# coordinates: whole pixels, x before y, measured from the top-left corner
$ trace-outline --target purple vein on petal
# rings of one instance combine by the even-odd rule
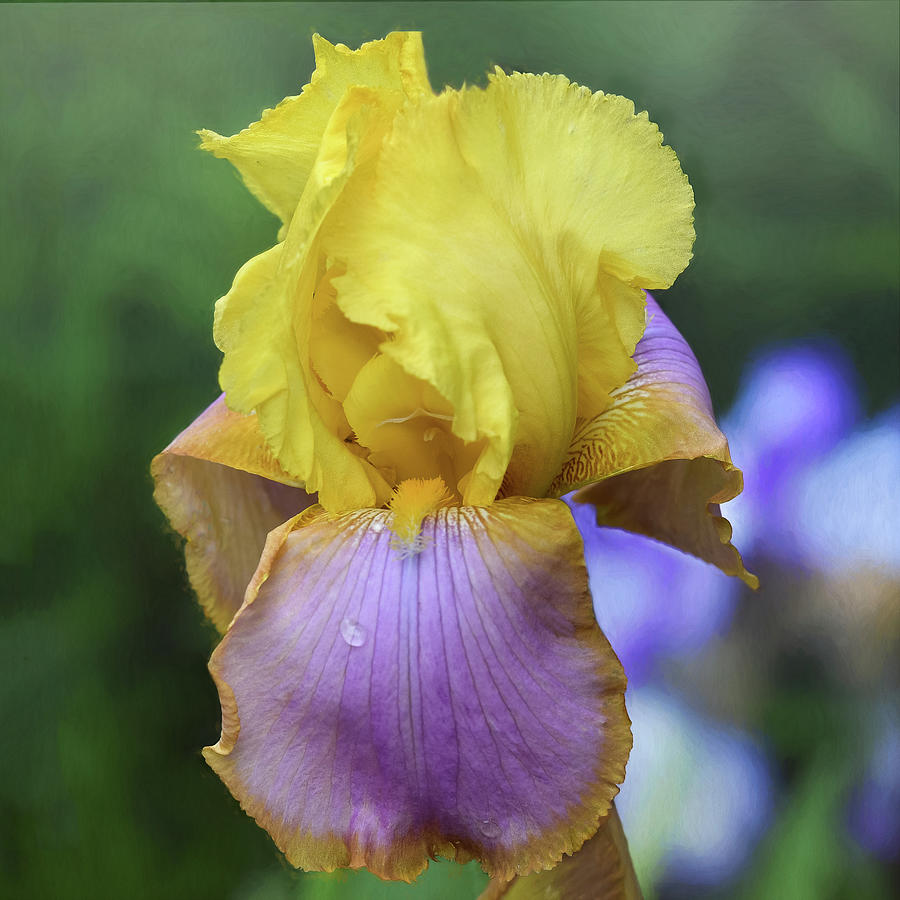
[[[506,658],[513,657],[521,666],[521,675],[529,680],[546,694],[548,702],[555,702],[555,698],[532,676],[531,667],[523,662],[516,651],[503,636],[500,627],[500,622],[485,620],[477,594],[472,587],[475,611],[489,644],[494,652],[511,690],[522,700],[526,713],[532,717],[540,729],[544,731],[551,740],[555,742],[557,736],[550,732],[534,713],[520,687],[521,679],[517,680],[510,675],[505,663]],[[475,554],[478,559],[468,559],[469,566],[483,565],[497,596],[502,598],[503,592],[498,590],[494,574],[490,569],[483,547],[479,540],[479,553]],[[521,746],[527,750],[527,742],[511,711],[509,710],[514,727],[521,740]],[[498,632],[497,637],[503,641],[503,652],[497,652],[497,648],[491,638],[492,628]],[[503,610],[505,622],[509,623],[509,615],[506,605],[506,597],[500,603]],[[470,567],[466,567],[466,571],[471,585]],[[494,549],[489,537],[484,540]],[[554,752],[561,764],[565,764],[563,760]],[[521,754],[515,753],[517,758],[522,759]],[[545,778],[548,775],[544,769]]]
[[[492,510],[442,510],[422,523],[429,546],[414,558],[402,561],[390,545],[390,531],[371,527],[391,514],[375,510],[339,516],[316,514],[292,522],[257,596],[237,616],[211,663],[230,722],[235,705],[241,728],[222,736],[231,753],[211,747],[205,756],[244,805],[270,832],[293,864],[311,868],[365,865],[384,878],[413,878],[434,854],[478,859],[500,878],[550,865],[590,835],[620,780],[629,745],[620,668],[592,619],[579,538],[566,506],[558,501],[501,500]],[[359,644],[340,632],[344,616],[367,632]],[[556,685],[576,685],[570,699]]]

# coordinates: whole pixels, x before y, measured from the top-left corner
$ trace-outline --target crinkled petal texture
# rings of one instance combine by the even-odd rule
[[[638,369],[623,387],[613,392],[611,406],[597,417],[579,422],[565,462],[550,491],[558,496],[580,487],[575,500],[596,505],[599,523],[644,534],[704,559],[755,587],[758,580],[744,569],[739,553],[731,543],[731,526],[719,514],[718,505],[737,496],[742,488],[742,475],[731,462],[727,441],[714,420],[708,389],[693,351],[652,297],[647,295],[648,324],[633,356]]]
[[[623,828],[614,805],[594,837],[572,856],[566,857],[552,870],[517,877],[506,883],[494,878],[478,900],[583,900],[642,900],[642,893],[635,874]]]
[[[321,252],[320,227],[356,168],[368,169],[403,95],[356,86],[347,91],[331,117],[314,165],[283,242],[247,262],[238,273],[229,293],[217,302],[213,337],[224,355],[219,377],[230,407],[245,414],[257,412],[261,432],[281,465],[332,510],[380,505],[388,499],[391,488],[350,442],[351,432],[340,405],[314,369],[310,352],[321,345],[314,338],[315,323],[328,316],[333,304],[327,261]],[[357,335],[345,334],[348,343],[355,337],[354,354],[370,340],[373,354],[378,342],[366,333]],[[350,351],[332,362],[333,368],[349,365]],[[344,331],[350,332],[352,323],[346,322]]]
[[[623,778],[630,742],[622,669],[594,620],[579,536],[569,511],[561,501],[510,499],[485,508],[451,507],[428,516],[422,526],[426,549],[406,558],[395,549],[389,510],[363,510],[336,516],[314,507],[272,534],[246,601],[209,663],[222,701],[223,736],[204,756],[245,808],[270,833],[292,864],[309,869],[364,866],[383,878],[412,880],[434,855],[479,860],[489,873],[503,879],[552,866],[595,832]]]
[[[217,628],[224,632],[243,600],[244,593],[259,562],[268,532],[309,506],[314,500],[289,479],[267,449],[253,417],[241,416],[228,410],[221,396],[151,462],[151,472],[155,481],[155,499],[173,526],[187,541],[185,551],[188,576],[203,608]]]
[[[332,224],[322,239],[330,257],[340,261],[345,271],[334,279],[338,306],[350,321],[370,326],[389,336],[379,349],[410,375],[432,386],[453,411],[452,433],[468,445],[484,443],[472,470],[455,485],[466,504],[489,504],[503,486],[503,495],[543,496],[562,464],[578,416],[589,417],[607,407],[610,390],[622,384],[635,369],[630,357],[645,325],[642,287],[669,286],[691,257],[693,194],[674,153],[645,114],[635,115],[632,101],[579,88],[561,76],[506,75],[497,71],[486,88],[449,91],[402,107],[380,154],[372,183],[352,182],[335,207]]]
[[[631,356],[644,327],[644,287],[669,285],[691,258],[693,194],[686,178],[655,125],[623,98],[591,93],[559,76],[493,75],[488,88],[429,94],[410,63],[412,40],[391,36],[378,53],[386,79],[366,73],[335,80],[327,122],[316,119],[317,153],[304,168],[303,184],[282,243],[247,263],[217,306],[215,340],[225,356],[219,378],[232,409],[259,415],[260,428],[281,465],[334,512],[384,504],[399,479],[440,475],[467,506],[489,504],[498,495],[542,496],[564,460],[576,419],[596,416],[635,368]],[[245,137],[255,142],[281,119],[271,115]],[[304,94],[282,116],[303,114]]]
[[[208,130],[201,130],[202,147],[231,162],[237,168],[250,191],[287,225],[291,220],[317,156],[328,122],[348,88],[361,85],[414,97],[430,92],[420,34],[413,32],[393,32],[384,39],[370,42],[353,51],[341,44],[333,45],[318,35],[313,36],[316,67],[310,83],[305,85],[300,95],[286,98],[273,109],[266,110],[259,121],[231,137],[225,137]]]

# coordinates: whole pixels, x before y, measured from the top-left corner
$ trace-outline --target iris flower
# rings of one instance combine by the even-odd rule
[[[595,505],[601,523],[656,537],[749,580],[716,506],[741,490],[695,357],[646,290],[669,287],[691,257],[693,193],[674,153],[650,119],[622,97],[591,92],[560,76],[492,73],[485,88],[431,91],[419,34],[394,33],[355,50],[314,37],[316,68],[310,84],[231,138],[201,131],[202,146],[235,165],[249,189],[282,221],[276,245],[247,262],[215,309],[214,338],[224,357],[219,377],[224,393],[155,459],[156,499],[186,543],[187,573],[208,617],[224,635],[209,663],[222,705],[222,737],[203,752],[210,766],[296,867],[318,870],[365,866],[383,879],[413,880],[435,856],[478,861],[504,892],[521,876],[551,868],[597,832],[607,846],[620,846],[610,813],[631,745],[621,666],[595,621],[580,535],[562,495]]]

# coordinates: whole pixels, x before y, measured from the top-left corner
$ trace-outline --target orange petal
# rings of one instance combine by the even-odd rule
[[[256,569],[268,532],[313,501],[300,487],[290,481],[267,448],[257,429],[255,416],[242,416],[227,409],[222,395],[151,462],[151,473],[155,482],[154,498],[176,531],[187,539],[185,554],[189,579],[207,616],[223,633],[241,604],[247,584]]]
[[[633,355],[638,369],[625,385],[612,393],[612,405],[597,417],[579,423],[564,466],[551,487],[551,494],[558,496],[581,487],[574,499],[597,506],[598,523],[644,534],[704,559],[755,587],[758,580],[745,570],[737,550],[730,544],[731,527],[719,514],[718,504],[733,498],[742,491],[742,475],[731,462],[727,441],[716,424],[706,383],[691,348],[648,293],[647,300],[648,326]]]
[[[626,838],[614,804],[597,833],[573,855],[565,857],[554,869],[526,876],[518,876],[507,883],[494,879],[478,900],[576,900],[642,900],[642,895],[631,860]]]

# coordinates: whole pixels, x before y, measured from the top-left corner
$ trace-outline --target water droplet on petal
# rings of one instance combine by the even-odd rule
[[[384,524],[382,520],[377,520],[372,523],[370,527],[371,531],[377,534],[382,532],[384,528]]]
[[[479,828],[481,832],[486,838],[493,839],[499,837],[501,833],[501,829],[497,823],[490,819],[484,819],[479,824]]]
[[[356,621],[346,616],[341,622],[340,627],[340,632],[343,639],[350,647],[358,647],[364,644],[366,637],[366,633],[365,628]]]

